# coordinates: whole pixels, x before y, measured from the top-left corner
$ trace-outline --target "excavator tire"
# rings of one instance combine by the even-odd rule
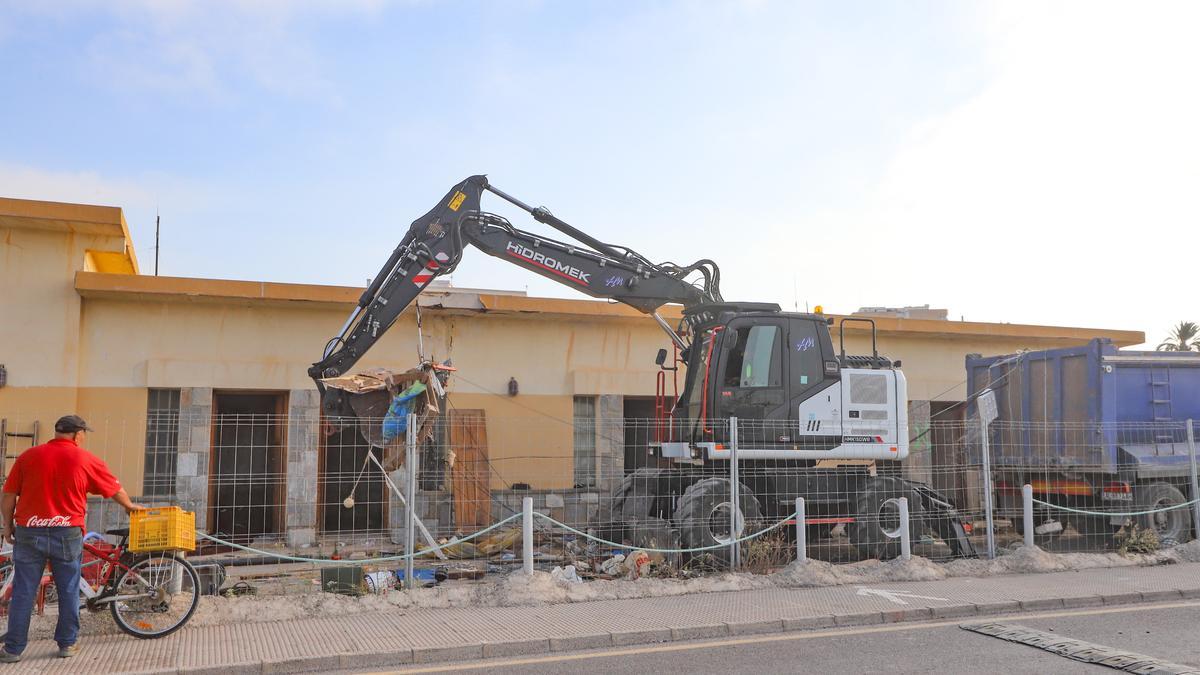
[[[911,541],[918,541],[922,519],[920,499],[914,499],[913,493],[898,479],[886,476],[877,476],[868,480],[856,503],[855,520],[848,527],[849,540],[863,557],[885,560],[897,557],[902,552],[899,538],[889,538],[884,531],[894,531],[898,526],[898,512],[894,506],[888,504],[889,500],[902,497],[908,497],[910,514],[909,524]]]
[[[626,541],[631,534],[630,524],[636,521],[669,518],[671,497],[670,488],[677,472],[672,469],[640,468],[625,476],[609,498],[600,506],[593,521],[593,528],[600,537],[616,542]]]
[[[700,548],[719,544],[718,533],[722,533],[723,538],[727,537],[731,503],[730,484],[729,479],[712,477],[701,480],[688,487],[678,501],[674,519],[679,531],[681,547],[685,549]],[[744,524],[740,532],[734,533],[739,537],[754,533],[761,529],[763,516],[760,502],[749,488],[743,484],[739,487],[739,502]],[[706,554],[725,564],[729,561],[729,547],[721,547],[698,553],[685,555],[701,556]]]

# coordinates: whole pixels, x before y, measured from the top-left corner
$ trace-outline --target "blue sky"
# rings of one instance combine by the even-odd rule
[[[163,215],[162,274],[357,285],[374,275],[408,224],[463,176],[487,172],[495,185],[606,240],[631,246],[653,259],[683,261],[709,256],[722,264],[726,297],[850,311],[862,305],[934,304],[966,319],[1141,329],[1156,343],[1171,322],[1200,318],[1200,307],[1189,295],[1200,208],[1196,202],[1199,109],[1193,73],[1200,52],[1185,26],[1196,25],[1195,6],[1157,3],[1138,11],[1101,3],[534,2],[344,1],[116,2],[0,3],[0,92],[0,195],[122,205],[145,272],[152,269],[154,211]],[[455,286],[526,289],[532,294],[570,296],[571,291],[475,253],[453,275]]]

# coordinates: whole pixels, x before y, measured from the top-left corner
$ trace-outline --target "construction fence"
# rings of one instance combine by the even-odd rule
[[[195,512],[203,538],[193,557],[224,563],[231,576],[285,578],[295,588],[318,583],[323,567],[358,566],[379,584],[409,577],[421,583],[484,578],[526,566],[586,578],[695,575],[734,568],[752,572],[776,569],[800,557],[837,563],[915,555],[937,560],[1002,555],[1028,540],[1051,552],[1150,552],[1192,540],[1199,517],[1194,433],[1187,422],[1102,426],[1046,425],[935,419],[909,429],[908,456],[901,460],[827,459],[842,437],[801,436],[788,425],[730,419],[705,421],[714,444],[690,459],[662,459],[655,450],[674,433],[655,419],[608,418],[577,408],[575,419],[485,417],[481,411],[452,411],[438,419],[379,418],[331,421],[314,414],[191,414],[168,409],[140,420],[95,420],[86,442],[147,505],[176,504]],[[93,500],[88,529],[103,533],[128,521],[114,504]],[[9,438],[6,469],[21,449]],[[20,420],[7,419],[6,429],[23,428]]]

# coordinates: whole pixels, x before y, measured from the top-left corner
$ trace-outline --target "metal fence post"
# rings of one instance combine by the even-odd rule
[[[1191,481],[1191,489],[1190,500],[1200,500],[1200,478],[1198,479],[1196,446],[1195,441],[1193,419],[1188,419],[1186,423],[1190,465]],[[1200,537],[1200,501],[1192,504],[1194,532]]]
[[[807,561],[806,547],[805,502],[803,497],[797,497],[795,501],[796,515],[796,523],[797,561],[803,563]]]
[[[738,461],[738,417],[731,417],[729,421],[730,429],[729,433],[730,453],[730,498],[731,502],[730,525],[730,570],[736,570],[739,564],[738,545],[736,541],[738,537],[737,526],[740,513],[740,483]]]
[[[406,445],[406,468],[407,472],[406,481],[406,518],[405,541],[405,587],[410,590],[415,589],[414,570],[415,538],[417,494],[416,496],[418,454],[416,446],[416,415],[409,413],[407,420]]]
[[[993,513],[994,509],[992,477],[990,457],[990,444],[989,431],[991,422],[997,417],[998,410],[993,390],[989,389],[982,390],[977,399],[977,405],[982,431],[981,441],[984,487],[984,502],[985,510],[987,553],[989,559],[995,559],[995,533]]]
[[[908,561],[911,557],[911,545],[909,519],[909,506],[907,497],[900,497],[897,501],[899,510],[900,526],[901,558]]]
[[[1034,547],[1034,529],[1033,506],[1033,492],[1031,484],[1026,483],[1022,487],[1022,492],[1023,510],[1022,515],[1024,528],[1024,546],[1029,547]]]
[[[532,497],[524,497],[522,501],[522,533],[523,571],[527,574],[531,576],[534,570],[533,521],[533,501]]]

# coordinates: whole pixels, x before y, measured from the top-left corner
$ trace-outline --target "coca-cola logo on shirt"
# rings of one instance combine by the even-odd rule
[[[33,516],[26,522],[26,527],[64,527],[70,525],[71,518],[68,516],[57,516],[46,518],[41,518]]]

